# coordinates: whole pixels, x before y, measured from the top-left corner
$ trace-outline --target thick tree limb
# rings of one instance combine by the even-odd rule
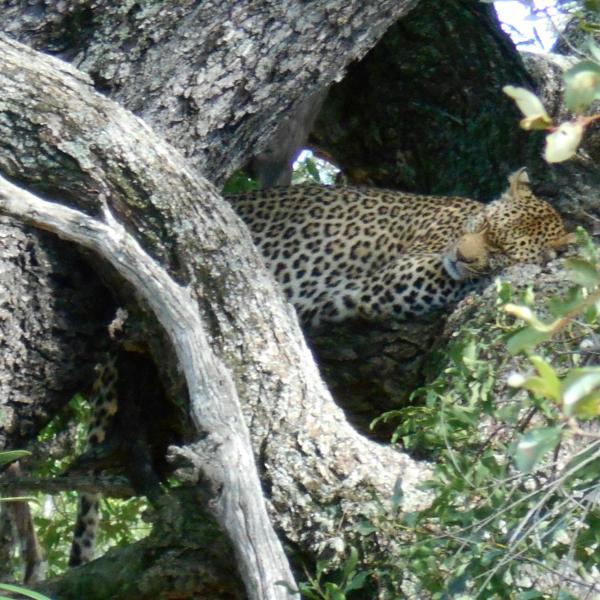
[[[200,171],[216,183],[250,159],[249,147],[253,153],[261,151],[287,112],[306,97],[342,77],[345,67],[368,51],[391,24],[417,4],[417,0],[314,0],[302,3],[286,0],[239,0],[235,2],[183,0],[175,3],[125,2],[67,0],[63,2],[32,6],[26,1],[12,2],[4,9],[0,29],[41,50],[58,54],[89,74],[104,92],[143,118],[181,150]]]
[[[205,507],[210,499],[206,491],[198,486],[180,486],[145,515],[153,525],[149,536],[133,544],[109,550],[105,555],[80,568],[69,570],[58,578],[45,582],[36,588],[52,598],[67,600],[130,600],[134,598],[142,600],[153,600],[157,598],[198,598],[214,600],[247,600],[243,583],[233,568],[237,561],[232,548],[210,517],[198,507]]]
[[[177,283],[177,294],[189,295],[198,304],[198,312],[209,327],[211,348],[224,362],[232,374],[248,426],[255,455],[260,456],[262,480],[276,526],[291,541],[316,554],[327,547],[340,550],[336,541],[345,527],[351,530],[370,513],[385,509],[397,479],[402,484],[404,506],[408,511],[422,504],[427,496],[417,488],[428,475],[427,466],[387,447],[367,441],[349,426],[324,386],[290,308],[285,305],[252,246],[249,234],[211,185],[195,176],[177,152],[136,118],[90,88],[87,78],[71,67],[12,42],[0,39],[0,90],[0,139],[11,142],[0,146],[0,169],[8,176],[51,197],[64,199],[91,213],[97,211],[100,193],[109,201],[112,211],[150,254],[166,266]],[[173,358],[163,348],[162,363]]]
[[[177,284],[143,250],[139,244],[114,218],[106,206],[103,211],[104,223],[72,209],[43,200],[0,177],[0,210],[4,213],[82,245],[109,261],[146,301],[167,333],[176,352],[188,386],[192,415],[198,430],[208,434],[195,445],[195,450],[203,454],[206,474],[215,490],[219,490],[218,497],[211,505],[217,520],[233,541],[239,563],[240,571],[250,598],[271,599],[294,597],[279,581],[294,589],[294,581],[281,545],[274,532],[267,514],[247,429],[243,418],[234,384],[226,368],[211,351],[195,302],[186,287]]]

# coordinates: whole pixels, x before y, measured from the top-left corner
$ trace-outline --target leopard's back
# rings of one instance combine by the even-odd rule
[[[412,253],[441,252],[460,235],[468,219],[482,209],[482,204],[466,198],[429,196],[375,189],[307,185],[256,191],[252,193],[227,197],[234,209],[248,225],[254,241],[269,268],[281,285],[287,297],[303,316],[325,300],[332,290],[351,286],[352,281],[376,271],[397,258]]]

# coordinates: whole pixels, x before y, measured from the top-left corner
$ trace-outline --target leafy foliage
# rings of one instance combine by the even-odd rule
[[[26,498],[18,499],[33,500],[31,507],[35,527],[39,542],[44,550],[44,557],[47,562],[47,577],[57,576],[67,568],[73,529],[76,518],[78,494],[74,492],[66,492],[58,495],[39,494]],[[41,479],[59,476],[72,460],[72,454],[79,455],[85,449],[87,429],[90,417],[90,407],[83,396],[77,394],[62,412],[43,429],[38,436],[38,442],[48,448],[45,459],[36,463],[30,471],[30,475]],[[150,525],[142,521],[142,514],[147,508],[147,502],[139,497],[126,500],[104,498],[101,502],[101,517],[97,540],[98,554],[102,554],[111,547],[127,544],[140,539],[149,533]],[[21,451],[5,452],[4,458],[0,453],[0,463],[22,458],[31,453]],[[57,439],[61,441],[60,450],[51,446]],[[15,561],[15,581],[19,578],[17,561]]]
[[[234,194],[248,192],[257,189],[258,185],[257,181],[247,176],[243,170],[238,170],[229,177],[225,183],[222,190],[222,194]]]
[[[548,163],[562,162],[575,156],[587,127],[600,118],[600,114],[584,115],[585,111],[591,106],[594,101],[600,99],[600,48],[590,37],[588,44],[589,59],[580,61],[564,73],[564,104],[575,116],[569,121],[554,125],[541,100],[532,92],[524,88],[508,85],[503,88],[504,93],[513,99],[524,116],[520,123],[520,127],[526,130],[542,129],[550,132],[546,139],[544,157]]]
[[[292,178],[292,183],[315,183],[330,184],[334,183],[338,170],[334,165],[320,158],[316,157],[310,152],[304,150],[295,163]]]
[[[10,584],[0,583],[0,591],[4,591],[21,596],[35,600],[51,600],[40,593],[29,590],[20,586]],[[0,452],[0,465],[5,465],[30,455],[30,452],[22,450],[16,450],[12,451],[6,451]],[[1,497],[0,502],[29,500],[32,498],[25,498],[21,497],[17,498],[11,498]],[[7,596],[0,595],[0,600],[10,600]]]
[[[589,363],[600,348],[598,315],[600,307],[600,268],[594,243],[581,231],[582,257],[566,261],[566,276],[574,284],[565,296],[541,300],[529,289],[515,291],[506,283],[498,282],[497,315],[482,315],[461,332],[439,361],[438,376],[414,394],[415,405],[381,416],[382,420],[398,419],[399,424],[393,439],[415,455],[430,459],[435,466],[428,488],[432,495],[431,505],[424,510],[398,515],[396,508],[383,507],[376,517],[362,523],[353,541],[360,557],[355,572],[364,574],[363,589],[344,596],[309,596],[315,598],[400,598],[409,590],[415,598],[510,599],[594,597],[599,591],[573,582],[574,573],[595,573],[600,560],[600,510],[597,500],[600,489],[600,368]],[[402,539],[381,557],[378,541]],[[325,570],[320,564],[317,580],[324,591]]]
[[[349,593],[363,588],[370,573],[365,570],[357,571],[358,561],[358,550],[351,546],[349,556],[341,568],[334,573],[327,572],[329,564],[327,561],[317,561],[314,577],[307,573],[308,581],[300,583],[299,590],[305,600],[344,600]]]
[[[4,596],[0,596],[0,600],[10,600],[16,597],[22,597],[29,598],[33,600],[50,600],[47,596],[31,590],[26,589],[22,587],[9,584],[0,584],[0,590],[10,592],[18,596],[11,596],[11,598]]]

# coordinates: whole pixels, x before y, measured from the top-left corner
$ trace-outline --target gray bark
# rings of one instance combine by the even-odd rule
[[[362,56],[381,36],[389,25],[415,5],[417,0],[319,0],[308,2],[269,0],[232,2],[187,0],[175,3],[97,0],[70,0],[59,3],[31,4],[27,2],[4,2],[2,29],[35,48],[56,53],[91,75],[97,86],[152,125],[156,131],[179,148],[197,169],[215,183],[222,182],[227,175],[249,159],[249,147],[256,153],[262,150],[286,113],[308,95],[341,78],[347,65]]]
[[[97,214],[100,194],[109,200],[111,210],[151,256],[164,265],[173,279],[188,288],[211,335],[210,346],[231,372],[250,431],[252,447],[261,460],[263,485],[268,489],[271,514],[279,530],[289,539],[317,553],[338,536],[338,520],[329,511],[334,505],[348,528],[361,517],[376,497],[385,505],[398,477],[401,481],[407,508],[420,504],[424,497],[415,487],[427,476],[426,468],[404,455],[365,440],[350,427],[324,387],[290,308],[284,305],[241,223],[208,183],[192,174],[180,155],[140,122],[105,98],[92,92],[88,80],[69,66],[38,54],[12,41],[0,41],[3,69],[0,75],[0,136],[12,144],[0,150],[0,170],[7,176],[32,189],[43,190],[46,197],[61,198],[80,209]]]
[[[239,165],[267,144],[278,122],[305,98],[306,94],[341,77],[349,61],[365,53],[385,28],[417,2],[312,2],[299,8],[294,2],[224,3],[181,3],[155,6],[150,3],[71,0],[41,5],[4,0],[0,28],[38,48],[70,60],[88,70],[98,87],[147,119],[154,128],[168,136],[185,155],[192,158],[212,182],[221,181]],[[2,381],[11,381],[10,391],[1,390],[19,409],[18,428],[15,408],[7,412],[3,427],[12,445],[30,437],[85,381],[91,381],[91,367],[97,359],[93,342],[103,336],[101,323],[111,320],[115,305],[98,284],[77,285],[82,267],[76,264],[76,255],[47,237],[38,242],[35,232],[26,240],[31,254],[51,256],[39,261],[30,282],[39,281],[42,288],[38,293],[19,280],[20,247],[10,251],[14,263],[7,308],[13,323],[2,335],[11,349],[7,357],[24,355],[14,369],[8,364],[6,373],[20,372],[19,386],[12,384],[12,374]],[[38,379],[36,375],[49,370],[44,357],[22,349],[39,347],[33,332],[38,332],[52,349],[50,372]],[[58,317],[47,308],[32,315],[20,298],[34,298],[39,294],[45,306],[57,305]],[[95,307],[86,306],[87,296],[77,296],[90,287],[89,298],[102,298]],[[89,318],[81,324],[78,312],[69,317],[68,307],[82,308],[81,314]],[[69,277],[67,295],[55,282]],[[39,399],[31,407],[32,416],[26,415],[27,398]],[[41,182],[40,190],[48,191],[53,182]],[[278,35],[264,34],[278,25]],[[24,332],[18,325],[34,321]],[[54,331],[64,331],[61,337],[54,339]],[[42,388],[50,382],[50,395]],[[53,299],[65,298],[64,304]]]
[[[212,511],[223,530],[227,532],[235,548],[239,569],[250,599],[294,598],[294,582],[285,555],[268,518],[248,433],[232,378],[225,366],[212,352],[194,300],[187,287],[178,284],[144,252],[135,239],[116,221],[106,206],[102,212],[103,222],[63,206],[45,201],[17,187],[0,177],[0,210],[6,214],[75,242],[95,252],[110,263],[133,287],[148,305],[167,334],[177,355],[178,363],[185,377],[190,398],[190,411],[197,430],[197,439],[203,431],[205,435],[184,453],[191,461],[196,461],[214,490],[220,490],[211,504]]]
[[[74,393],[81,391],[83,378],[93,379],[92,364],[98,357],[98,341],[103,335],[101,321],[106,318],[105,309],[111,302],[110,295],[83,261],[78,252],[69,244],[58,245],[49,234],[34,231],[3,218],[0,223],[0,275],[2,283],[0,287],[0,396],[0,447],[20,447],[40,429]]]
[[[38,540],[30,507],[27,502],[9,501],[4,508],[8,514],[14,526],[24,565],[23,582],[28,585],[34,584],[44,579],[45,575],[45,564],[42,550]],[[12,479],[20,476],[20,469],[17,463],[12,463],[7,470],[8,477]],[[24,495],[21,489],[16,486],[12,488],[16,498]]]
[[[335,157],[336,162],[353,182],[422,193],[457,195],[488,201],[505,189],[507,175],[535,159],[539,163],[540,138],[517,129],[518,113],[513,102],[500,91],[508,83],[531,88],[533,82],[511,40],[500,28],[492,5],[471,0],[422,0],[411,13],[390,27],[378,44],[360,61],[351,65],[345,78],[333,85],[310,139],[318,148]],[[515,122],[514,129],[506,124]]]
[[[305,146],[310,132],[329,89],[324,88],[308,96],[280,123],[266,148],[261,152],[255,155],[250,164],[250,170],[261,188],[292,185],[293,164],[301,150]]]

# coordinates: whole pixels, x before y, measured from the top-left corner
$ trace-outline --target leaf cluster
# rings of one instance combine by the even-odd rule
[[[354,569],[363,575],[364,588],[346,596],[306,596],[314,598],[403,598],[409,589],[415,598],[445,599],[544,599],[567,600],[598,596],[599,590],[584,577],[594,573],[600,561],[600,509],[597,500],[600,489],[600,368],[592,363],[600,350],[599,324],[600,298],[600,267],[595,247],[584,232],[579,232],[582,256],[565,262],[565,276],[573,284],[563,297],[539,298],[529,288],[519,292],[498,281],[497,313],[480,322],[473,321],[457,335],[441,361],[436,378],[413,395],[414,405],[379,417],[400,422],[393,439],[414,454],[434,462],[434,473],[427,485],[434,499],[428,509],[398,514],[401,497],[382,503],[380,513],[358,525],[354,541],[360,560]],[[319,581],[326,580],[327,569],[320,566]],[[390,546],[385,556],[381,554],[382,539]]]
[[[600,48],[591,37],[588,41],[588,50],[589,58],[579,62],[565,72],[563,76],[564,88],[563,98],[566,108],[574,115],[572,119],[561,123],[555,124],[547,112],[542,101],[536,94],[525,88],[508,85],[503,88],[504,93],[514,100],[523,116],[519,126],[526,130],[548,130],[544,154],[545,160],[550,163],[563,162],[575,156],[587,127],[600,118],[600,113],[584,114],[600,97]]]

